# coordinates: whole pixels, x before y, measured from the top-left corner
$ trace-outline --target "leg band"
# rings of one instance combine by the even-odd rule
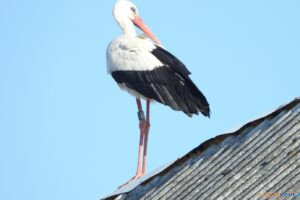
[[[145,116],[143,111],[141,111],[137,112],[137,113],[139,121],[145,121]]]

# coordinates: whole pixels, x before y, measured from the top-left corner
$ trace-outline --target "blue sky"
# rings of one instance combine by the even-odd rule
[[[34,1],[1,0],[0,5],[0,177],[0,189],[1,199],[12,200],[20,199],[33,200],[72,199],[77,200],[98,199],[113,191],[134,175],[137,161],[138,129],[135,99],[120,90],[106,71],[105,51],[107,44],[121,33],[112,16],[112,7],[115,1],[102,1],[98,0],[84,1],[70,0],[60,1],[56,0]],[[211,105],[212,117],[208,119],[201,116],[190,118],[157,103],[152,105],[150,138],[149,139],[148,171],[152,171],[164,164],[176,159],[206,140],[244,123],[285,103],[300,95],[299,75],[300,71],[300,37],[299,14],[300,2],[296,0],[245,0],[183,1],[149,1],[135,0],[144,20],[168,50],[182,60],[192,72],[192,78],[207,97]]]

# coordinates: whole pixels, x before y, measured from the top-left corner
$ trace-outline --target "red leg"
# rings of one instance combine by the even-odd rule
[[[140,136],[139,146],[138,155],[138,163],[137,168],[136,175],[126,183],[125,184],[120,186],[119,188],[123,187],[123,186],[128,184],[132,181],[139,178],[144,175],[145,175],[146,159],[147,142],[148,138],[149,124],[149,117],[150,101],[147,101],[147,112],[146,119],[145,121],[145,116],[143,111],[140,99],[136,99],[136,101],[138,109],[138,116],[139,120]]]
[[[143,157],[144,141],[145,133],[144,135],[145,127],[145,118],[140,99],[136,99],[138,110],[139,123],[140,133],[139,149],[138,152],[138,162],[137,169],[135,177],[132,178],[135,179],[136,179],[142,176],[143,174]]]
[[[142,174],[143,158],[143,152],[144,134],[142,128],[140,131],[139,149],[138,152],[138,162],[136,174],[134,178],[132,179],[136,179],[142,176],[144,174]],[[141,122],[140,125],[141,127]]]
[[[146,173],[146,166],[147,150],[148,137],[150,125],[150,100],[147,100],[146,113],[146,118],[144,130],[144,142],[143,159],[143,164],[142,175],[145,175]]]

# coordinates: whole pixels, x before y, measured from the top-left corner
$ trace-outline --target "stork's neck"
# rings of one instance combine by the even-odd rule
[[[118,22],[125,36],[130,37],[135,37],[137,36],[136,31],[134,25],[131,20],[127,19],[129,20],[124,20],[120,22]]]

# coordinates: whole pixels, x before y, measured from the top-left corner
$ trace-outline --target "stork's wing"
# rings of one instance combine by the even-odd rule
[[[197,114],[200,112],[206,116],[210,115],[209,105],[205,97],[188,76],[190,73],[183,63],[170,53],[161,47],[157,46],[152,51],[148,53],[153,55],[163,64],[150,70],[118,70],[111,73],[114,79],[120,84],[124,85],[128,88],[137,92],[150,99],[154,99],[163,104],[170,106],[172,109],[182,111],[188,115]]]
[[[152,50],[152,52],[151,53],[165,65],[170,67],[176,72],[183,76],[188,77],[191,73],[182,62],[173,55],[163,48],[159,46],[155,45],[156,48]]]

